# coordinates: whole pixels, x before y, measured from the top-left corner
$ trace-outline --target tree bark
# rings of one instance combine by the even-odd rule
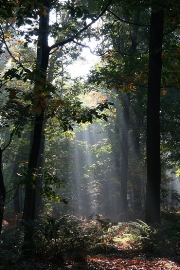
[[[122,127],[122,151],[121,170],[121,183],[120,202],[120,220],[123,221],[127,221],[127,211],[128,207],[127,194],[128,171],[128,158],[129,148],[128,144],[129,136],[129,109],[130,101],[129,94],[128,94],[124,96],[123,101],[123,113],[122,118],[123,116],[122,122],[123,120]]]
[[[161,58],[162,51],[163,29],[164,13],[162,9],[158,11],[152,11],[151,14],[150,26],[149,47],[149,63],[148,86],[147,116],[147,182],[146,189],[145,212],[145,219],[146,223],[150,224],[155,223],[161,223],[160,212],[160,193],[161,175],[160,152],[160,119],[159,115],[160,111],[160,100],[161,78],[162,61]]]
[[[122,138],[122,150],[121,171],[121,186],[120,201],[121,199],[120,208],[120,212],[121,220],[123,221],[127,221],[128,205],[128,197],[127,199],[128,193],[127,185],[128,183],[128,168],[129,148],[129,114],[130,98],[130,94],[126,94],[123,98],[123,111]],[[135,13],[134,19],[137,23],[137,25],[131,25],[130,28],[130,35],[131,45],[129,49],[129,55],[133,55],[136,53],[137,49],[138,42],[137,42],[139,26],[138,25],[140,18],[140,12],[138,9]]]
[[[14,201],[14,214],[17,215],[20,213],[22,213],[22,187],[18,185],[17,187],[17,183],[14,183],[16,189],[15,192],[13,199]],[[18,172],[18,166],[17,163],[14,167],[12,174],[12,177],[16,177]]]
[[[22,213],[22,207],[23,209],[22,204],[22,187],[18,187],[16,190],[15,194],[14,195],[14,214],[17,215],[20,213]]]
[[[36,187],[36,197],[35,214],[35,218],[39,218],[38,217],[42,209],[42,194],[40,192],[42,188],[43,176],[43,172],[42,170],[44,162],[44,154],[45,140],[45,136],[43,132],[42,136],[41,141],[40,151],[38,159],[38,175]]]
[[[27,178],[28,176],[25,192],[25,197],[23,217],[25,221],[25,230],[24,241],[22,249],[23,251],[23,255],[28,256],[33,252],[33,245],[34,247],[33,238],[34,224],[33,224],[36,214],[37,190],[39,162],[40,153],[42,140],[42,136],[44,120],[44,111],[43,106],[40,113],[36,112],[35,119],[34,127],[34,131],[30,153],[28,165],[28,173]],[[48,64],[49,57],[48,36],[49,18],[49,14],[50,8],[48,2],[44,2],[44,7],[46,12],[43,15],[43,11],[40,16],[39,31],[39,39],[37,49],[37,68],[40,72],[40,76],[36,78],[35,89],[38,89],[39,85],[44,86],[45,88],[46,80],[46,75]],[[39,95],[39,105],[41,105],[40,96],[41,98],[41,92],[43,88],[42,86],[36,94],[36,90],[35,91],[35,95]]]
[[[133,214],[133,218],[134,220],[143,218],[142,217],[143,207],[143,198],[144,190],[142,180],[142,176],[138,173],[137,172],[135,167],[134,167],[135,171],[132,182],[132,202]],[[141,160],[140,145],[141,125],[141,119],[139,114],[135,109],[135,122],[133,128],[134,137],[133,138],[133,149],[132,149],[134,165],[135,166],[137,166],[137,170],[141,165]],[[141,100],[142,98],[141,93],[137,93],[137,104],[141,104]]]
[[[2,154],[3,152],[1,148],[0,151],[0,235],[2,230],[2,226],[4,211],[5,202],[6,192],[6,188],[5,188],[3,175],[2,168]]]

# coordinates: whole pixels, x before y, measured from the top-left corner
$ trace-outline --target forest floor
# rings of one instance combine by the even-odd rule
[[[81,262],[67,261],[63,266],[58,265],[58,263],[48,262],[44,260],[33,259],[25,261],[19,263],[21,264],[15,267],[11,268],[6,268],[11,270],[20,269],[35,270],[33,269],[61,270],[73,269],[80,270],[87,270],[85,269],[92,270],[127,270],[125,269],[134,270],[138,269],[141,270],[149,270],[153,269],[160,270],[176,270],[180,269],[180,265],[174,261],[177,259],[159,258],[153,258],[147,259],[139,257],[129,258],[123,258],[120,254],[118,257],[113,255],[105,256],[100,255],[96,256],[88,256],[86,262]]]
[[[21,252],[23,233],[20,223],[12,225],[10,222],[4,223],[4,229],[0,237],[0,270],[21,270],[25,269],[30,270],[42,269],[47,270],[65,270],[69,269],[78,270],[111,270],[133,270],[137,269],[144,270],[148,269],[165,270],[173,270],[180,269],[180,217],[179,213],[169,213],[164,218],[161,226],[149,226],[142,221],[113,224],[108,221],[101,219],[80,222],[70,217],[58,220],[50,218],[46,221],[38,223],[36,233],[35,250],[32,256],[23,258]],[[38,227],[40,223],[42,227]]]
[[[85,269],[94,270],[134,270],[138,269],[141,270],[149,270],[153,269],[160,270],[176,270],[180,269],[180,264],[176,262],[176,258],[168,258],[152,257],[148,259],[142,254],[138,256],[134,256],[130,257],[130,256],[125,257],[120,254],[118,255],[99,255],[94,256],[87,256],[86,261],[66,261],[63,265],[59,265],[58,260],[56,262],[48,261],[47,262],[45,258],[41,260],[34,258],[24,261],[18,263],[21,264],[9,269],[17,270],[15,269],[24,269],[31,270],[35,269],[60,270],[65,270],[69,269],[78,270],[87,270]],[[5,268],[8,269],[10,268]]]

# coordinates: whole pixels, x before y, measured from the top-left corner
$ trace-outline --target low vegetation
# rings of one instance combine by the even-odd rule
[[[179,213],[166,212],[162,214],[162,225],[150,226],[140,220],[133,222],[125,222],[113,223],[97,215],[95,219],[83,219],[81,220],[74,216],[65,216],[57,218],[41,216],[39,220],[35,222],[34,243],[33,253],[31,257],[24,258],[21,251],[24,233],[20,217],[16,217],[16,219],[10,219],[4,223],[4,227],[0,240],[0,259],[1,263],[0,270],[10,269],[14,270],[27,269],[122,269],[179,269],[180,265],[180,217]]]

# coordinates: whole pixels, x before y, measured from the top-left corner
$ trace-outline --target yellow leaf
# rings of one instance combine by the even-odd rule
[[[12,36],[13,35],[9,33],[5,33],[4,36],[6,38],[11,38]]]
[[[24,43],[24,40],[18,40],[18,43]]]
[[[162,92],[163,95],[166,95],[167,94],[167,90],[165,89],[163,89]]]
[[[132,86],[130,89],[135,92],[137,90],[136,87],[137,86]]]
[[[12,54],[16,60],[19,60],[19,53],[17,52],[15,52]]]

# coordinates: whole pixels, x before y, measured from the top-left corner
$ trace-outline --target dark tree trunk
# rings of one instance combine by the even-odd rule
[[[112,210],[114,207],[114,221],[119,221],[119,216],[120,198],[120,182],[119,180],[121,176],[120,174],[121,162],[121,142],[120,144],[121,138],[120,139],[121,133],[121,129],[120,124],[122,116],[120,101],[120,92],[119,94],[116,90],[115,94],[118,95],[118,98],[113,99],[113,102],[115,106],[116,110],[116,115],[114,131],[114,135],[113,139],[111,143],[113,145],[113,149],[115,166],[116,173],[118,180],[115,184],[114,191],[112,193],[114,197],[114,200],[112,200],[113,205],[112,206]]]
[[[42,207],[42,196],[40,190],[41,192],[42,187],[42,183],[43,179],[42,170],[44,162],[44,154],[45,140],[45,136],[43,132],[41,140],[40,153],[38,159],[38,175],[36,187],[36,199],[35,214],[35,218],[38,218],[40,211],[41,213]]]
[[[128,163],[129,147],[128,142],[129,144],[129,113],[130,99],[130,95],[128,94],[123,96],[123,111],[122,138],[122,150],[121,171],[121,184],[120,201],[121,199],[120,208],[120,214],[122,222],[127,220],[128,205],[127,196],[128,189],[127,191],[128,177]],[[130,33],[131,45],[129,49],[129,54],[133,56],[136,52],[138,43],[137,40],[138,32],[139,28],[138,23],[139,23],[140,15],[140,11],[138,10],[135,14],[134,21],[136,21],[137,25],[131,25],[130,28]]]
[[[43,111],[40,115],[36,115],[35,123],[34,128],[34,132],[32,145],[30,155],[28,166],[28,176],[27,174],[28,179],[28,183],[26,184],[25,193],[25,199],[23,217],[26,220],[34,220],[35,216],[35,212],[36,192],[36,188],[38,173],[38,158],[40,151],[41,142],[43,126],[43,118],[44,114]]]
[[[136,219],[140,219],[142,218],[143,202],[143,196],[144,192],[142,180],[142,176],[136,170],[136,168],[134,168],[135,170],[135,172],[133,176],[132,188],[133,188],[132,192],[133,194],[132,198],[133,218]],[[135,164],[133,165],[137,166],[137,170],[141,165],[140,158],[141,158],[140,151],[140,137],[141,131],[140,133],[141,127],[141,121],[140,117],[136,111],[135,114],[135,125],[133,129],[134,129],[133,146],[133,157]],[[137,100],[138,100],[138,104],[141,104],[141,98],[142,98],[140,93],[138,93]]]
[[[20,213],[22,213],[22,188],[21,186],[17,186],[17,183],[14,183],[15,193],[13,199],[14,210],[14,214],[16,215]],[[14,165],[13,171],[11,177],[13,178],[17,177],[18,169],[18,165]]]
[[[132,187],[133,189],[133,198],[132,202],[133,210],[133,218],[136,219],[141,219],[142,217],[142,186],[143,186],[141,177],[139,174],[135,173],[133,177]],[[140,144],[140,136],[136,135],[138,136],[134,139],[134,154],[135,162],[136,166],[140,166],[140,152],[139,148]],[[138,122],[136,127],[140,129],[139,122]]]
[[[28,183],[26,184],[25,195],[23,218],[25,221],[25,230],[24,241],[22,249],[23,249],[23,254],[28,256],[32,253],[33,249],[33,235],[34,227],[33,222],[35,218],[36,212],[37,195],[37,191],[39,167],[39,158],[41,153],[42,137],[43,128],[44,120],[44,110],[42,106],[40,98],[42,89],[45,87],[46,81],[46,74],[48,65],[49,55],[48,38],[49,16],[49,4],[45,1],[44,6],[46,10],[45,14],[42,13],[40,16],[39,32],[39,37],[37,53],[37,68],[41,73],[40,77],[36,77],[35,89],[39,89],[39,91],[35,93],[39,96],[39,104],[41,108],[41,112],[39,113],[36,112],[34,127],[34,131],[30,153],[28,165]],[[41,86],[44,85],[44,87]]]
[[[29,254],[33,251],[33,222],[35,218],[36,200],[36,189],[38,173],[38,158],[40,150],[41,141],[41,137],[43,128],[43,122],[44,114],[43,111],[40,115],[36,115],[33,140],[29,161],[28,168],[28,183],[26,184],[25,193],[24,210],[23,214],[23,218],[25,221],[25,233],[24,238],[23,249],[24,255]]]
[[[141,121],[138,116],[136,116],[135,123],[136,124],[135,129],[135,135],[133,141],[133,151],[135,159],[139,160],[140,158],[140,135]]]
[[[20,213],[22,213],[22,207],[23,209],[22,204],[22,187],[18,187],[16,190],[14,197],[14,214],[16,215]]]
[[[0,151],[0,234],[2,230],[2,226],[4,211],[5,202],[6,192],[6,188],[5,188],[3,175],[2,168],[3,170],[2,165],[2,154],[3,152],[1,148]]]
[[[122,127],[122,151],[121,170],[121,183],[120,202],[120,220],[122,221],[126,221],[127,219],[127,211],[128,207],[127,196],[127,192],[128,172],[128,155],[129,149],[128,145],[129,135],[129,109],[130,101],[129,94],[123,96],[123,113],[122,118],[123,116],[122,122],[123,120]]]
[[[163,31],[163,24],[164,14],[163,10],[159,10],[151,13],[150,29],[149,46],[149,64],[148,87],[147,116],[147,181],[146,190],[145,213],[145,220],[148,224],[157,223],[161,223],[160,214],[160,191],[161,175],[160,152],[160,119],[159,115],[160,111],[160,100],[161,78],[162,61],[161,60],[162,49]]]

